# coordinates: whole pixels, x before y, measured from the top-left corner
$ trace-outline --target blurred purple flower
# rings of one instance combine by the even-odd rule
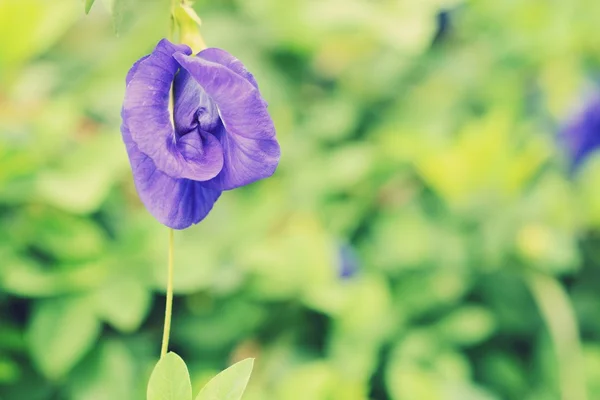
[[[350,245],[346,244],[342,244],[339,248],[339,277],[343,279],[351,278],[353,276],[357,273],[359,266],[359,261],[355,251]]]
[[[280,150],[275,134],[275,128],[254,78],[238,60],[224,50],[209,48],[192,57],[190,47],[174,44],[163,38],[152,53],[138,60],[127,74],[125,97],[122,110],[122,135],[130,160],[136,189],[144,205],[159,222],[174,229],[183,229],[202,220],[212,208],[222,191],[236,188],[272,175],[278,165]],[[171,87],[174,107],[170,110]]]
[[[600,94],[595,94],[586,101],[583,106],[563,127],[560,135],[568,153],[571,171],[573,172],[595,151],[600,147]]]

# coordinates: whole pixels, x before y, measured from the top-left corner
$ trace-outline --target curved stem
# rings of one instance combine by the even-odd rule
[[[172,313],[173,297],[173,279],[174,261],[173,263],[174,255],[174,233],[173,229],[169,228],[169,241],[168,264],[167,287],[166,298],[165,317],[161,351],[161,358],[167,354],[170,335],[170,330]]]
[[[583,357],[576,318],[568,295],[560,283],[552,276],[536,271],[531,271],[525,277],[546,325],[556,354],[561,396],[562,400],[587,400],[587,394],[583,368]]]

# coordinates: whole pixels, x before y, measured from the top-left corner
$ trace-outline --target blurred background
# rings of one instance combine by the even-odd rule
[[[224,194],[205,221],[176,235],[176,292],[171,347],[188,362],[195,391],[219,370],[244,357],[256,357],[257,362],[245,400],[571,400],[600,399],[600,159],[593,149],[600,144],[600,103],[597,86],[600,69],[599,1],[595,0],[548,1],[372,0],[198,0],[194,6],[202,19],[205,42],[235,54],[255,75],[274,119],[282,149],[282,161],[274,177]],[[137,198],[119,129],[125,74],[134,61],[151,50],[169,31],[168,1],[115,0],[96,3],[87,17],[78,0],[0,0],[0,398],[4,400],[100,400],[143,399],[149,374],[158,357],[163,319],[168,230],[151,217]]]

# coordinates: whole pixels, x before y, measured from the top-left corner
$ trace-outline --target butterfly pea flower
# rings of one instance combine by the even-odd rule
[[[600,149],[600,93],[596,93],[585,101],[582,107],[563,125],[560,136],[566,149],[569,160],[571,172],[575,172],[584,162],[587,158],[595,152]]]
[[[273,123],[254,77],[238,59],[221,49],[208,48],[194,56],[189,46],[174,44],[163,38],[157,45],[153,52],[137,61],[127,75],[125,95],[122,111],[122,135],[130,161],[136,189],[143,204],[160,223],[175,229],[183,229],[204,219],[223,191],[246,185],[272,175],[278,164],[280,153]]]
[[[345,243],[340,245],[338,249],[339,259],[339,269],[338,274],[340,279],[347,279],[353,277],[358,272],[359,268],[359,260],[355,250],[351,245]]]

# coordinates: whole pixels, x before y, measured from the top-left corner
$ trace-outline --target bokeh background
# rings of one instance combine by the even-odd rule
[[[600,157],[579,148],[600,134],[600,106],[586,111],[600,72],[600,3],[596,0],[547,1],[373,0],[198,0],[194,6],[203,20],[202,32],[209,45],[224,48],[241,59],[256,76],[277,128],[283,156],[274,177],[223,195],[206,221],[176,235],[176,293],[171,345],[189,364],[195,391],[216,372],[245,356],[258,359],[245,400],[591,400],[600,398]],[[115,1],[115,19],[100,0],[86,17],[78,0],[0,0],[0,398],[4,400],[143,400],[149,374],[158,356],[163,319],[168,232],[147,213],[137,198],[119,130],[125,74],[134,61],[151,50],[169,30],[168,1]]]

